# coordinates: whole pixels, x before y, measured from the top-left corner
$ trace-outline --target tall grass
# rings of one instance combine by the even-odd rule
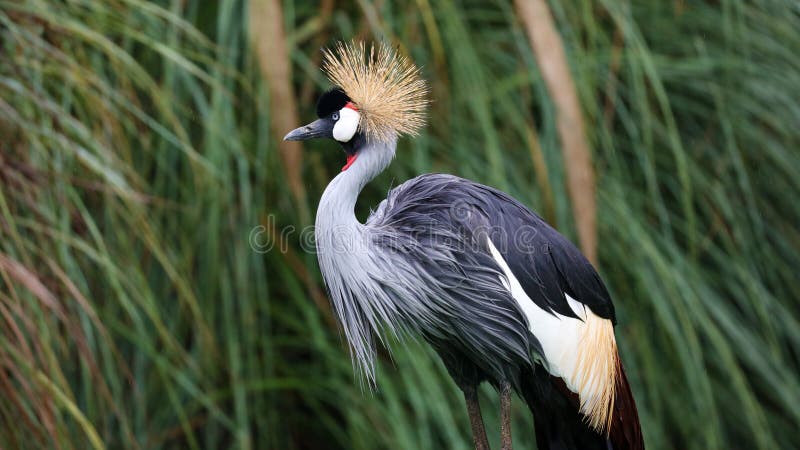
[[[419,342],[396,345],[392,358],[383,358],[378,392],[365,394],[353,376],[342,340],[330,319],[314,255],[303,250],[302,211],[315,211],[318,195],[343,161],[331,142],[306,145],[303,178],[309,204],[297,205],[288,184],[268,105],[271,94],[250,43],[248,5],[243,1],[0,0],[0,448],[110,449],[303,448],[471,448],[462,399],[432,352]],[[599,266],[619,310],[618,338],[650,448],[792,448],[800,446],[800,309],[798,305],[800,254],[800,101],[800,16],[794,1],[632,2],[571,0],[550,3],[564,42],[585,116],[597,178]],[[391,170],[367,187],[359,207],[361,217],[384,196],[388,187],[421,172],[446,171],[505,189],[535,209],[574,240],[575,235],[553,107],[523,28],[506,2],[421,1],[348,4],[282,3],[301,119],[311,120],[314,95],[327,87],[318,70],[318,47],[333,39],[388,39],[410,53],[432,85],[434,101],[425,134],[403,142]],[[513,430],[518,448],[533,448],[533,423],[521,402],[515,401]],[[483,391],[489,434],[497,439],[496,395]],[[252,247],[293,226],[285,247],[259,252]]]

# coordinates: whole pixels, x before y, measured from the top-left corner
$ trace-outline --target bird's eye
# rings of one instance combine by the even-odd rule
[[[334,112],[332,115],[332,120],[337,121],[339,118],[339,114],[338,112]]]

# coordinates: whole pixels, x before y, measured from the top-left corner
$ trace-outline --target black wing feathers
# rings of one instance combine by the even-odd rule
[[[430,216],[434,220],[451,220],[465,232],[472,236],[488,235],[503,257],[527,294],[541,309],[568,317],[576,317],[564,294],[589,307],[596,315],[616,322],[613,304],[603,283],[593,267],[577,248],[536,214],[514,199],[501,191],[455,176],[440,174],[426,174],[408,181],[390,192],[389,203],[409,214],[420,208],[429,210],[449,206],[448,216],[443,219],[441,213]],[[391,215],[396,216],[398,211],[392,211]]]

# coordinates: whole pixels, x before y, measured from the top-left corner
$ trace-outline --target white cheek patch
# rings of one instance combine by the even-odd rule
[[[339,115],[340,117],[334,126],[333,131],[333,137],[340,142],[348,142],[353,137],[357,130],[360,118],[360,114],[351,108],[345,107],[340,110]]]

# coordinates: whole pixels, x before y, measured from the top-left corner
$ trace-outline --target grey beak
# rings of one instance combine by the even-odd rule
[[[298,128],[290,132],[284,137],[284,141],[300,141],[318,138],[328,137],[332,137],[333,122],[328,119],[319,119],[304,126]]]

